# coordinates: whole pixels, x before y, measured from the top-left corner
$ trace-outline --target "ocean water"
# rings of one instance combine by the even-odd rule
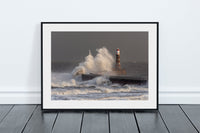
[[[56,69],[52,70],[52,96],[52,100],[148,100],[148,83],[138,84],[127,84],[123,85],[117,84],[112,84],[109,80],[107,76],[101,76],[91,80],[86,81],[82,81],[81,77],[80,75],[76,76],[75,77],[72,73],[74,64],[69,65],[69,63],[63,64],[65,63],[57,64],[59,63],[53,65],[55,66],[57,65]],[[147,71],[148,69],[147,64],[143,63],[134,63],[126,62],[128,63],[123,63],[128,75],[132,75],[136,76],[147,77]],[[63,67],[58,67],[61,66]]]
[[[114,83],[112,83],[109,79],[108,73],[113,75],[112,70],[115,64],[115,61],[113,57],[106,48],[102,48],[97,51],[97,55],[93,56],[89,52],[89,55],[85,57],[85,60],[79,63],[75,62],[62,62],[52,63],[51,84],[52,88],[51,93],[51,99],[54,100],[148,100],[148,83],[138,84],[126,84],[122,85]],[[126,71],[129,76],[143,77],[148,78],[148,63],[128,62],[124,62],[120,64]],[[81,74],[87,74],[92,73],[97,74],[101,73],[102,76],[97,77],[93,79],[85,81],[82,81]]]
[[[107,77],[102,76],[94,78],[94,79],[86,81],[82,81],[80,77],[72,78],[73,76],[69,73],[59,73],[53,72],[52,75],[52,100],[147,100],[148,98],[148,87],[147,83],[143,84],[128,84],[124,85],[116,84],[112,84]]]

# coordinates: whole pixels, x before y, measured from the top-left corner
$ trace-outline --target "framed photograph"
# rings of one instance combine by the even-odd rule
[[[70,109],[117,109],[154,110],[158,109],[158,22],[41,22],[41,41],[42,87],[42,96],[41,101],[42,105],[42,109],[47,110]]]

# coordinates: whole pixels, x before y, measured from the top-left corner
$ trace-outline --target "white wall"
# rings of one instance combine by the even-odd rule
[[[153,21],[160,21],[160,40],[159,44],[160,58],[159,60],[160,70],[159,78],[160,82],[160,103],[200,103],[200,7],[199,9],[200,1],[198,0],[122,0],[100,0],[98,1],[92,0],[30,0],[2,0],[0,3],[0,103],[40,103],[40,80],[41,82],[40,72],[40,21],[52,21],[77,22],[75,21],[98,22],[117,22],[124,21],[122,22]]]

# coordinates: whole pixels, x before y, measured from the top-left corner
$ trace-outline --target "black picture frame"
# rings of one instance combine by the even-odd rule
[[[41,22],[41,109],[44,111],[55,111],[72,110],[98,110],[126,110],[143,111],[145,110],[152,111],[158,110],[159,96],[159,22]],[[97,109],[91,108],[66,108],[52,108],[44,107],[44,101],[43,103],[44,97],[44,73],[44,59],[45,61],[43,54],[44,56],[44,25],[47,25],[45,24],[51,25],[58,24],[152,24],[156,25],[156,69],[157,67],[156,72],[156,108],[138,108],[140,109],[134,108],[95,108]]]

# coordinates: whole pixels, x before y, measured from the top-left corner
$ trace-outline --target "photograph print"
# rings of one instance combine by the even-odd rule
[[[43,83],[42,88],[43,95],[42,102],[43,109],[157,109],[157,39],[157,23],[94,23],[58,23],[42,22],[42,55],[43,53],[42,72],[43,76],[42,79]]]

